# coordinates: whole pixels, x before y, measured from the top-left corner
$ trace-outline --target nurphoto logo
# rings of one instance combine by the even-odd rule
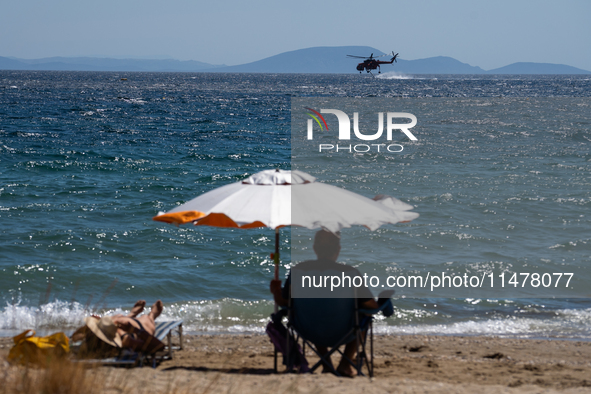
[[[311,118],[307,120],[307,140],[314,140],[314,121],[318,126],[321,132],[328,132],[328,126],[326,121],[322,114],[331,114],[337,117],[339,127],[338,134],[339,141],[351,141],[351,121],[349,116],[343,111],[335,109],[320,109],[320,112],[306,106],[305,108]],[[371,151],[397,153],[402,152],[404,148],[401,144],[373,143],[371,144],[365,143],[359,144],[319,144],[319,152],[351,152],[361,153]],[[412,142],[418,140],[409,130],[417,124],[417,117],[410,113],[394,112],[386,112],[386,141],[392,141],[393,131],[399,131],[406,135]],[[353,112],[353,128],[354,138],[364,141],[375,141],[381,138],[384,133],[384,112],[377,113],[378,117],[378,128],[376,132],[372,134],[365,134],[360,131],[359,126],[359,112]],[[398,123],[397,119],[410,119],[411,123]]]

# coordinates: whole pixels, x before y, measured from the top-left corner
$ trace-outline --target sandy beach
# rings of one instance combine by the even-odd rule
[[[389,392],[412,393],[490,393],[591,392],[591,342],[555,340],[510,339],[481,337],[429,336],[375,336],[375,376],[372,380],[366,377],[346,378],[321,373],[299,375],[273,372],[273,349],[267,337],[262,335],[185,335],[184,349],[175,353],[172,360],[164,361],[155,369],[148,367],[129,369],[104,367],[88,370],[87,374],[98,382],[95,386],[101,392],[158,393],[268,393],[382,393]],[[22,375],[23,367],[14,367],[3,361],[4,378]],[[0,351],[4,360],[12,344],[11,338],[1,338]],[[309,362],[314,362],[314,357],[308,356]]]

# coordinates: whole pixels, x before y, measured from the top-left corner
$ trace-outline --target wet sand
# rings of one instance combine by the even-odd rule
[[[89,374],[101,376],[102,392],[173,393],[354,393],[450,393],[498,392],[509,393],[570,392],[575,393],[591,393],[591,342],[559,340],[540,340],[479,337],[429,336],[376,336],[374,344],[375,362],[375,375],[372,380],[366,377],[346,378],[317,373],[311,374],[273,373],[273,349],[267,337],[262,335],[184,335],[184,350],[177,351],[172,360],[164,361],[155,369],[148,367],[129,369],[106,367],[89,370]],[[5,358],[11,345],[11,338],[0,338],[0,355]],[[3,362],[3,370],[17,372],[19,367],[13,367]],[[316,359],[308,354],[308,361],[312,364]],[[333,362],[339,362],[333,355]]]

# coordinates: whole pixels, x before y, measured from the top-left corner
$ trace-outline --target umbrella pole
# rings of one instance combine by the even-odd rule
[[[274,279],[277,280],[279,279],[279,266],[280,260],[279,245],[280,239],[279,232],[279,228],[278,228],[276,229],[275,230],[275,243],[274,262],[275,268],[274,275]]]
[[[279,280],[279,265],[280,261],[279,246],[280,239],[279,228],[275,228],[275,252],[273,256],[275,269],[274,272],[274,278],[275,280]],[[274,312],[277,313],[278,311],[278,307],[277,303],[275,303],[274,308]]]

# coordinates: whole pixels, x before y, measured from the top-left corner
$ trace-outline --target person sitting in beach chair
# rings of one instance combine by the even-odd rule
[[[377,302],[367,287],[357,288],[354,296],[349,288],[343,297],[335,298],[333,293],[329,299],[321,294],[314,298],[292,298],[292,275],[297,277],[298,272],[315,273],[339,272],[352,277],[361,275],[358,270],[353,267],[342,264],[336,262],[340,252],[340,240],[338,236],[325,230],[321,230],[316,233],[314,240],[314,250],[317,256],[317,260],[306,261],[299,264],[291,271],[283,287],[280,280],[272,280],[270,284],[270,290],[277,304],[288,308],[290,315],[289,319],[291,326],[306,340],[307,336],[313,344],[321,360],[312,370],[322,363],[324,372],[331,372],[341,375],[352,377],[359,373],[361,369],[361,362],[357,362],[357,352],[360,342],[364,342],[366,330],[371,322],[370,314],[376,313],[381,310],[386,314],[385,307],[393,308],[388,299],[381,299]],[[329,356],[342,344],[346,345],[340,362],[335,371]],[[334,322],[338,322],[343,327],[335,327]],[[370,369],[370,375],[374,372]]]
[[[123,348],[148,354],[154,353],[164,347],[163,343],[154,337],[155,329],[155,319],[162,313],[163,305],[160,300],[156,301],[148,314],[137,317],[144,309],[146,302],[142,300],[138,300],[128,315],[116,314],[118,315],[101,317],[93,316],[85,318],[86,325],[75,332],[72,336],[72,341],[84,340],[84,345],[81,349],[82,354],[93,356],[99,355],[106,356],[113,355]]]

